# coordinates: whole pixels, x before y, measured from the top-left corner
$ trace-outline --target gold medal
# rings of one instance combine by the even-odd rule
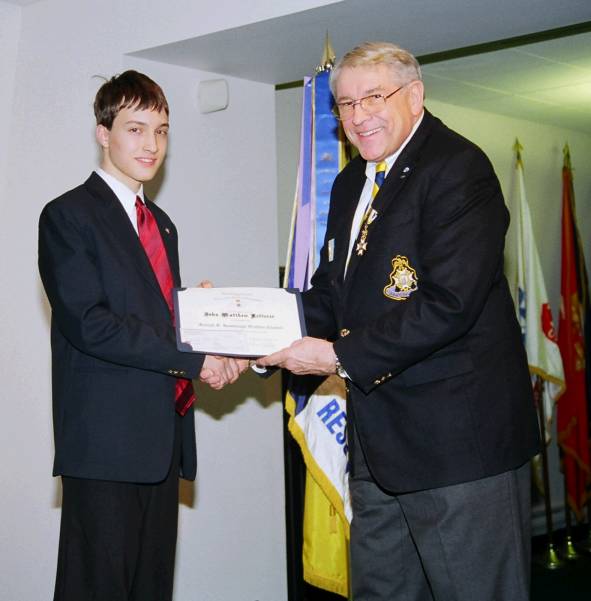
[[[368,233],[368,224],[364,223],[359,240],[356,246],[356,251],[358,256],[362,256],[367,249],[367,243],[366,241]]]

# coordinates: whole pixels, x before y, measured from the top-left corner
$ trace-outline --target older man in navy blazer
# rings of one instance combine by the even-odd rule
[[[504,601],[526,601],[529,597],[529,459],[538,452],[539,437],[525,353],[503,269],[503,248],[509,217],[495,173],[485,154],[424,109],[420,67],[412,55],[390,43],[367,43],[348,52],[333,70],[331,83],[338,113],[347,137],[360,153],[334,181],[324,249],[310,290],[304,294],[306,323],[310,336],[259,362],[264,366],[278,365],[300,374],[338,374],[346,379],[352,499],[351,552],[353,600],[358,601]]]
[[[238,362],[177,351],[171,307],[171,288],[180,284],[176,228],[167,215],[143,195],[143,183],[152,179],[165,159],[169,126],[169,107],[161,88],[144,74],[128,70],[104,83],[95,99],[96,137],[102,152],[101,166],[81,185],[49,203],[42,212],[39,227],[39,268],[52,311],[53,420],[55,444],[54,475],[62,475],[63,499],[55,601],[166,601],[172,598],[178,507],[178,476],[194,480],[196,472],[195,433],[191,379],[200,377],[217,389],[238,378]]]

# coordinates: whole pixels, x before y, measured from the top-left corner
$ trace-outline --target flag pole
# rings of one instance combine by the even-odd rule
[[[335,455],[334,437],[329,437],[323,421],[317,418],[328,403],[335,404],[346,419],[345,390],[341,379],[334,375],[337,384],[342,384],[342,392],[329,377],[320,387],[308,377],[290,376],[286,384],[285,407],[288,416],[288,430],[299,445],[306,469],[303,495],[302,534],[294,551],[301,554],[294,580],[299,586],[300,580],[316,587],[347,598],[349,592],[348,543],[351,513],[347,480],[347,450],[339,447]],[[297,193],[297,212],[289,247],[293,250],[291,259],[286,267],[287,284],[303,291],[309,288],[311,276],[319,264],[326,228],[332,182],[343,166],[340,160],[342,154],[338,123],[332,111],[333,100],[329,85],[330,72],[335,61],[335,56],[327,34],[324,44],[324,53],[313,77],[305,77]]]
[[[564,491],[565,523],[566,535],[563,550],[564,559],[571,561],[576,560],[580,557],[573,544],[572,537],[572,513],[568,501],[568,492],[565,475],[563,475]],[[564,162],[564,166],[572,171],[569,146],[566,143],[563,149]],[[589,531],[590,537],[586,542],[591,547],[591,530]],[[588,503],[588,512],[590,507]]]
[[[581,552],[587,554],[591,554],[591,495],[589,495],[587,499],[587,538],[577,543],[577,549]],[[569,145],[566,142],[563,149],[564,167],[567,168],[572,173],[572,168]],[[569,512],[568,508],[567,493],[565,490],[565,506]],[[591,391],[587,391],[587,395],[591,393]]]
[[[334,66],[335,62],[336,56],[329,37],[328,30],[326,31],[325,42],[321,62],[316,68],[317,73],[324,71],[331,71]]]
[[[583,540],[577,543],[577,549],[581,552],[587,555],[591,554],[591,502],[588,502],[587,507],[587,537]]]
[[[522,166],[521,152],[523,149],[523,147],[519,141],[517,137],[513,146],[513,150],[515,151],[517,164]]]
[[[563,478],[564,488],[565,523],[566,529],[565,527],[566,532],[565,541],[562,550],[562,554],[565,559],[569,561],[577,560],[579,556],[573,544],[572,537],[572,515],[568,501],[568,492],[565,478]]]
[[[539,368],[534,356],[530,357],[525,337],[524,343],[528,352],[528,361],[532,375],[532,381],[534,401],[538,412],[540,435],[542,442],[540,455],[541,459],[542,482],[546,521],[546,548],[543,556],[539,561],[546,569],[553,570],[563,567],[564,563],[558,555],[554,541],[554,527],[553,522],[547,448],[547,421],[544,397],[544,389],[545,383],[537,370],[532,369],[533,364]],[[523,174],[522,152],[523,148],[517,137],[513,146],[515,155],[517,173]],[[519,212],[523,211],[524,207],[520,206]],[[521,203],[525,203],[525,199],[521,198]],[[527,325],[524,323],[525,328],[527,332]]]
[[[540,377],[536,375],[534,387],[534,399],[536,403],[539,415],[540,432],[542,443],[541,447],[545,510],[546,514],[547,544],[542,564],[546,569],[553,570],[564,567],[564,561],[559,557],[554,544],[553,535],[553,525],[549,481],[549,477],[548,462],[546,440],[546,419],[544,405],[542,397],[542,382]]]

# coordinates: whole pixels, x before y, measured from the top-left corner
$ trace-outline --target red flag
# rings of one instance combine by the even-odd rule
[[[586,486],[591,476],[585,364],[585,342],[583,330],[583,314],[581,301],[587,292],[583,287],[577,267],[578,243],[572,174],[568,146],[566,146],[563,170],[562,217],[561,299],[558,341],[563,361],[565,376],[566,390],[558,402],[557,415],[558,443],[562,451],[563,471],[565,475],[569,505],[579,520],[582,518],[582,509],[587,499]]]

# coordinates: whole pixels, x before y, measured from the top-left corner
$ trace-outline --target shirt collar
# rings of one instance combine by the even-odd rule
[[[136,196],[139,196],[141,200],[145,203],[143,187],[143,183],[140,187],[137,193],[134,192],[113,176],[101,168],[97,168],[95,171],[105,182],[111,189],[125,208],[135,207],[135,202]]]

